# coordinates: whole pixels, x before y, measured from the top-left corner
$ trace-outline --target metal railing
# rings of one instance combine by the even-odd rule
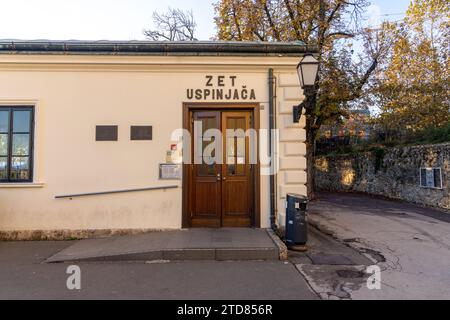
[[[81,197],[97,196],[115,194],[125,193],[140,192],[149,191],[166,190],[179,188],[179,186],[177,185],[173,185],[171,186],[153,187],[145,188],[133,189],[119,190],[111,191],[99,192],[89,193],[75,194],[69,195],[55,196],[55,199],[69,199]]]

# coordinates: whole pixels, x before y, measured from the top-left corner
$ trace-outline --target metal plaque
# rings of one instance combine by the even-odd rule
[[[118,126],[114,125],[112,126],[96,126],[96,141],[104,142],[105,141],[118,141]]]
[[[160,164],[159,174],[159,178],[162,180],[181,180],[182,178],[182,165],[174,164]]]
[[[131,126],[131,131],[130,136],[132,141],[152,141],[153,139],[153,127],[151,126]]]

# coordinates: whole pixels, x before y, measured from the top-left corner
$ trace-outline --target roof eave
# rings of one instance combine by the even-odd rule
[[[19,54],[71,54],[94,55],[150,55],[173,56],[299,56],[309,53],[316,53],[317,49],[313,46],[308,46],[302,43],[236,42],[157,42],[135,41],[123,42],[101,41],[19,41],[12,40],[10,41],[0,41],[0,53]]]

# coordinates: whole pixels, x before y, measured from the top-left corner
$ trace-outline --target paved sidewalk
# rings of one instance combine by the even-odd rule
[[[192,301],[211,300],[310,300],[319,298],[310,289],[307,283],[292,264],[279,261],[236,261],[228,262],[206,261],[166,262],[155,263],[133,262],[81,262],[75,264],[81,268],[81,290],[69,291],[65,285],[69,276],[66,271],[70,264],[59,263],[55,264],[42,263],[45,259],[72,245],[72,242],[0,242],[0,299],[55,299],[62,300],[83,299],[92,300],[117,299],[188,300]]]
[[[314,227],[310,226],[308,231],[309,235],[308,244],[308,251],[304,253],[294,252],[289,252],[289,261],[295,265],[299,271],[309,283],[313,290],[324,300],[337,299],[352,299],[352,291],[365,285],[369,276],[365,271],[367,267],[375,264],[371,260],[356,250],[351,248],[344,243],[338,241],[329,236],[325,235]],[[352,287],[347,287],[350,282]]]
[[[309,222],[323,232],[329,234],[342,243],[361,252],[382,270],[382,290],[369,290],[361,277],[353,279],[349,276],[364,272],[363,265],[354,268],[345,282],[339,284],[339,290],[346,293],[346,299],[450,299],[450,225],[447,214],[436,210],[418,207],[407,203],[385,200],[357,194],[344,194],[326,193],[319,195],[319,200],[312,203],[310,207]],[[317,292],[321,292],[323,298],[328,293],[335,291],[336,287],[328,281],[342,266],[321,268],[316,266],[312,268],[306,268],[303,273]]]
[[[50,263],[84,261],[149,261],[166,260],[170,261],[205,260],[215,261],[246,260],[279,260],[280,253],[278,248],[266,230],[262,229],[192,229],[187,230],[147,233],[147,234],[78,241],[73,245],[49,258],[46,262]]]

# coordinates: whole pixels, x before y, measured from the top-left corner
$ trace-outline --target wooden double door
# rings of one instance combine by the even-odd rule
[[[255,173],[256,165],[251,163],[253,158],[250,152],[255,152],[256,149],[247,131],[253,127],[253,112],[242,110],[193,110],[189,112],[190,118],[190,131],[192,139],[192,163],[190,167],[188,180],[189,190],[188,208],[191,227],[254,227],[255,205]]]

